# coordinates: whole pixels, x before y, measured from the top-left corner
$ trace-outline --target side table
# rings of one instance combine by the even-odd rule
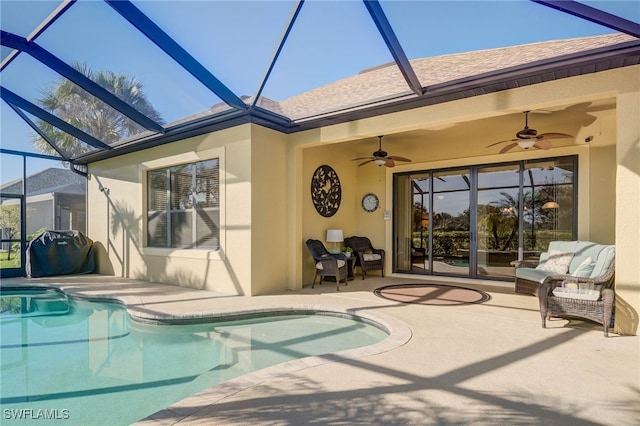
[[[355,255],[352,254],[351,256],[346,258],[347,264],[347,278],[350,282],[350,280],[354,280],[354,271],[355,267],[356,259]]]

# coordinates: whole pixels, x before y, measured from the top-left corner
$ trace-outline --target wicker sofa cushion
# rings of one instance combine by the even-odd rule
[[[535,282],[542,283],[546,277],[554,274],[553,272],[547,271],[541,269],[533,268],[516,268],[516,274],[517,278]]]
[[[606,247],[606,245],[585,241],[578,241],[576,248],[574,252],[574,258],[571,263],[569,267],[569,273],[573,274],[579,266],[583,263],[586,258],[591,257],[593,261],[597,260],[599,256],[601,251]]]
[[[541,254],[539,265],[535,268],[529,268],[525,267],[516,269],[516,278],[542,283],[546,277],[558,273],[542,269],[551,255],[551,252],[556,251],[566,253],[574,250],[572,259],[569,265],[568,271],[561,274],[566,274],[591,278],[596,278],[605,274],[615,257],[615,246],[611,245],[606,245],[585,241],[552,241],[549,246],[549,251]],[[593,259],[586,266],[582,266],[589,258]]]
[[[590,276],[592,278],[598,277],[604,274],[607,270],[615,258],[615,245],[608,245],[603,248],[600,252],[596,260],[596,263],[592,272]]]
[[[568,268],[568,270],[563,273],[573,274],[588,256],[597,261],[600,257],[600,252],[606,248],[611,246],[585,241],[552,241],[550,244],[547,252],[541,254],[539,268],[543,267],[550,255],[552,251],[557,251],[567,253],[573,253],[573,258],[572,258]],[[591,275],[591,277],[600,276],[607,268],[611,261],[607,261],[603,266],[601,270],[597,272],[597,275]]]

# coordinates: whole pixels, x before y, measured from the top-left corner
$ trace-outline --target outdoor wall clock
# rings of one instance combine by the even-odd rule
[[[373,193],[369,193],[365,195],[364,196],[362,200],[362,206],[364,210],[368,212],[372,212],[376,210],[379,206],[379,200],[377,196]]]
[[[320,165],[315,171],[312,177],[311,184],[311,197],[315,208],[320,215],[324,217],[330,217],[336,214],[341,202],[341,185],[337,174],[334,169],[327,165]]]

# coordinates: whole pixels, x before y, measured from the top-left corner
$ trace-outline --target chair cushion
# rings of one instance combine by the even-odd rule
[[[553,272],[547,271],[541,269],[529,268],[516,268],[516,277],[522,279],[535,282],[542,283],[546,277],[553,274]]]
[[[553,272],[559,274],[566,274],[568,271],[570,263],[573,257],[573,253],[569,252],[563,252],[555,250],[551,250],[548,257],[544,263],[540,268],[541,270]]]
[[[338,268],[341,268],[345,266],[346,264],[347,263],[343,260],[339,259],[337,260]],[[316,268],[320,270],[323,270],[323,267],[322,262],[318,262],[317,264],[316,262]]]
[[[591,257],[588,257],[582,261],[582,262],[571,275],[578,277],[590,277],[593,270],[596,264]]]
[[[615,257],[615,246],[609,245],[602,249],[597,259],[596,260],[596,264],[590,276],[592,278],[598,277],[604,275],[608,269]]]
[[[574,240],[570,241],[561,241],[555,240],[557,241],[550,241],[547,253],[549,253],[554,250],[561,252],[565,252],[576,253],[579,242]]]
[[[366,261],[372,261],[381,260],[382,258],[380,254],[368,253],[364,253],[363,256],[363,260]]]
[[[573,258],[569,266],[568,273],[573,275],[581,264],[589,257],[591,257],[593,263],[597,259],[601,250],[607,246],[587,241],[578,241],[574,251],[572,251],[574,254]],[[570,251],[568,250],[559,250],[562,251]]]

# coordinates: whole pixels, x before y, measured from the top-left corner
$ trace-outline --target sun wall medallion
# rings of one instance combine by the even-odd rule
[[[341,187],[339,178],[335,170],[327,165],[320,165],[315,171],[312,177],[311,184],[311,197],[316,210],[322,217],[330,217],[336,214],[339,208],[341,201]]]

